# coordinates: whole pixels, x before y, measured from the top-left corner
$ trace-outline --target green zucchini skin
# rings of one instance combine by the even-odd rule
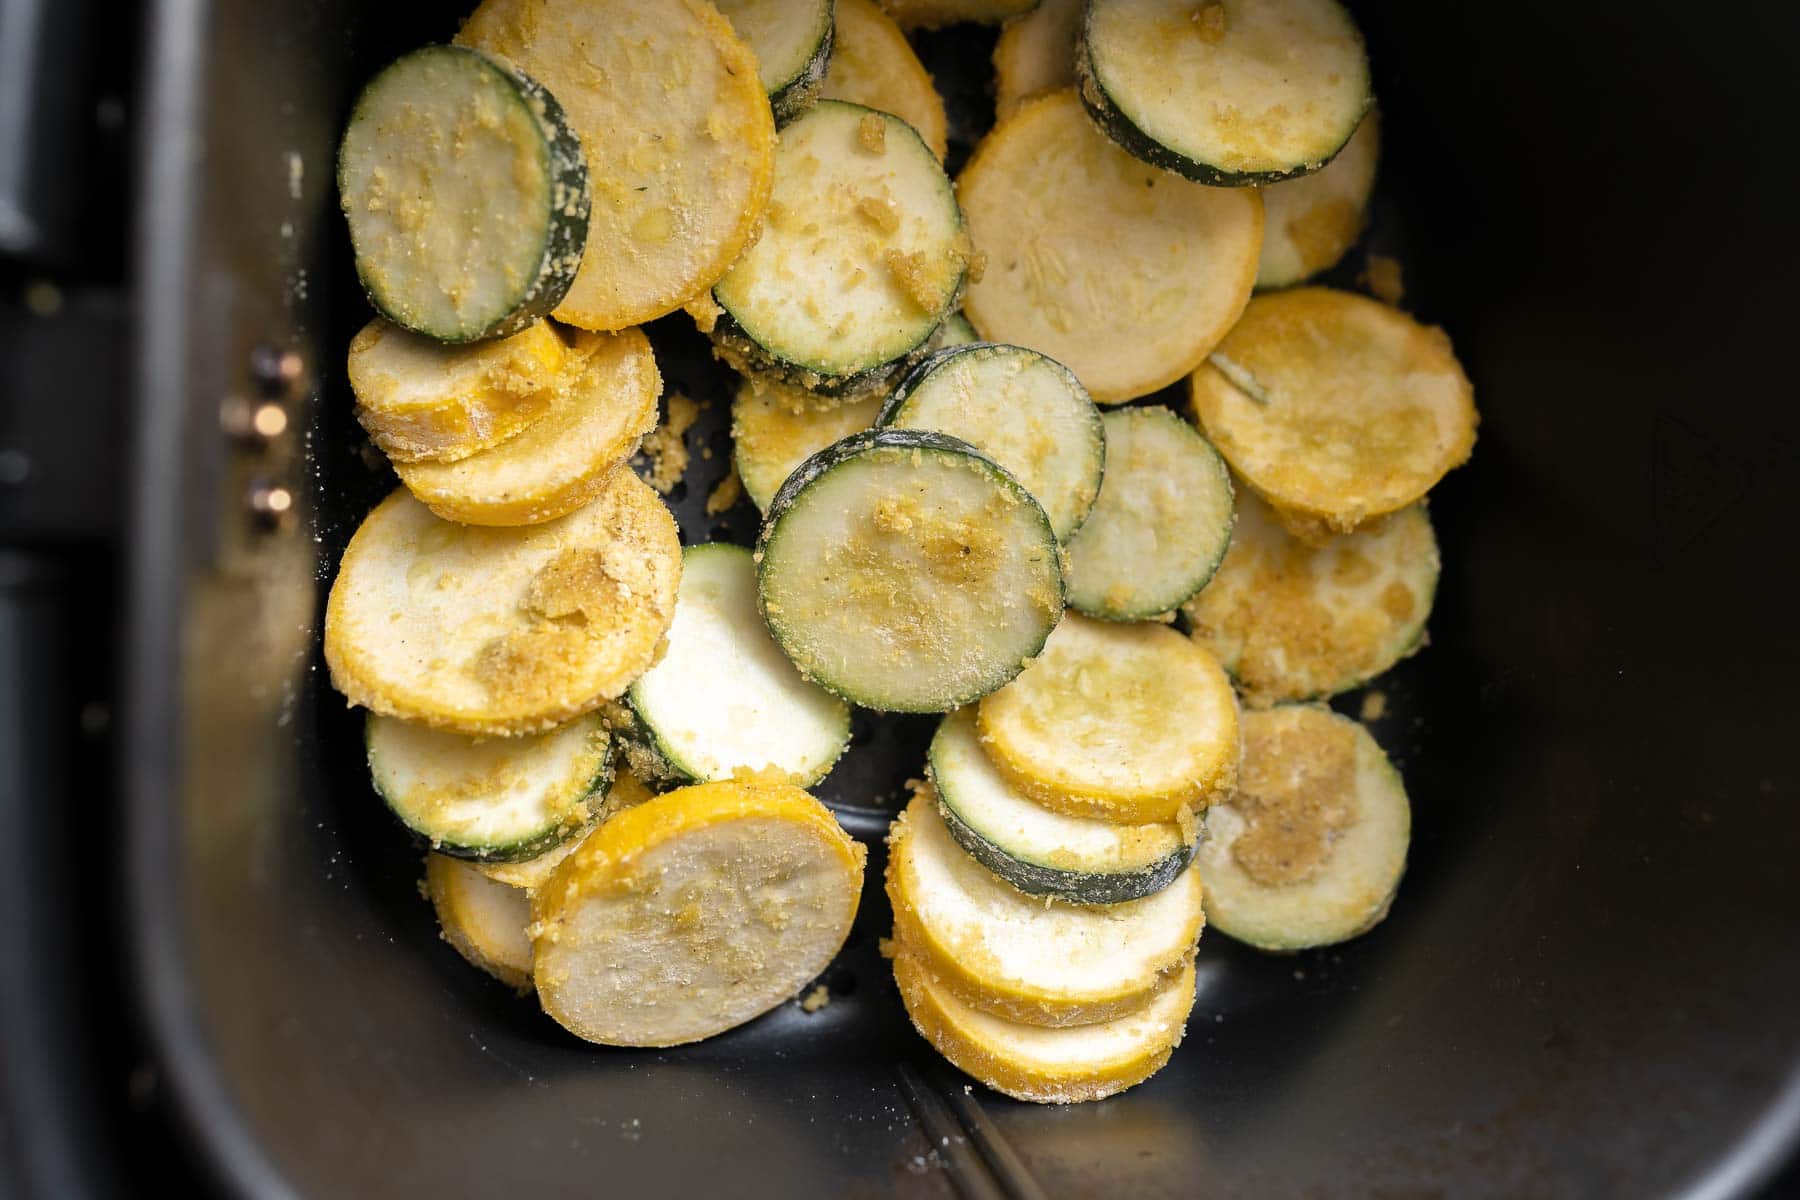
[[[1049,519],[1035,499],[1009,472],[965,441],[931,430],[875,428],[851,435],[815,453],[794,470],[773,497],[756,543],[755,553],[758,564],[758,605],[771,635],[809,679],[851,703],[881,712],[944,712],[974,702],[1009,682],[1042,648],[1061,617],[1066,604],[1057,545]],[[871,450],[896,450],[949,455],[974,461],[1036,518],[1055,578],[1054,611],[1014,665],[964,692],[934,696],[929,701],[911,702],[861,692],[838,681],[823,679],[812,673],[783,634],[780,622],[771,615],[769,598],[771,562],[770,547],[780,535],[780,526],[811,485],[834,470],[853,464],[858,457]]]
[[[968,402],[953,406],[962,429],[944,431],[964,434],[983,452],[1011,470],[1026,486],[1043,488],[1033,493],[1050,515],[1059,540],[1066,544],[1078,533],[1099,496],[1105,477],[1106,439],[1103,416],[1072,371],[1055,359],[1026,347],[984,341],[952,342],[929,353],[898,382],[875,419],[879,428],[919,419],[906,411],[917,396],[926,405],[933,377],[963,359],[977,372],[987,360],[1009,363],[1028,362],[1032,369],[1047,369],[1058,381],[1065,398],[1082,414],[1078,422],[1068,420],[1073,413],[1065,408],[1057,442],[1065,452],[1079,445],[1089,452],[1082,457],[1080,476],[1048,472],[1042,462],[1032,463],[1027,456],[1039,453],[1038,448],[1006,443],[1006,419],[991,421],[967,411]],[[989,402],[998,401],[1003,418],[1018,415],[1017,393],[989,393]],[[1074,429],[1076,424],[1084,427],[1080,435]],[[982,401],[971,401],[978,411]]]
[[[767,541],[781,518],[810,483],[837,467],[848,463],[867,450],[878,448],[946,452],[975,458],[986,464],[992,471],[1022,494],[1027,495],[1008,472],[968,443],[952,436],[929,430],[873,428],[847,437],[815,453],[792,472],[773,498],[756,546],[759,564]]]
[[[1142,870],[1128,873],[1084,873],[1055,868],[1014,857],[969,827],[940,793],[937,806],[951,835],[977,862],[1022,892],[1087,905],[1104,905],[1122,903],[1147,897],[1168,887],[1193,860],[1198,843],[1190,843]]]
[[[1103,416],[1113,454],[1111,473],[1106,477],[1119,492],[1131,488],[1136,481],[1127,456],[1129,425],[1157,423],[1185,447],[1217,486],[1212,499],[1223,503],[1223,522],[1212,527],[1216,541],[1205,554],[1191,559],[1188,571],[1167,591],[1138,598],[1135,603],[1118,603],[1107,584],[1142,578],[1142,560],[1109,577],[1103,573],[1096,579],[1083,578],[1093,568],[1093,551],[1083,546],[1079,530],[1070,541],[1067,580],[1071,608],[1091,618],[1121,623],[1149,620],[1174,612],[1203,590],[1216,574],[1228,550],[1235,523],[1235,494],[1227,465],[1217,451],[1196,428],[1168,409],[1158,405],[1114,409]],[[1101,493],[1089,515],[1091,524],[1083,526],[1091,537],[1105,538],[1104,523],[1114,512],[1103,482]],[[1179,545],[1169,552],[1171,557],[1189,547]],[[1193,489],[1183,493],[1193,498]]]
[[[1084,905],[1121,903],[1151,895],[1168,886],[1195,857],[1199,827],[1161,839],[1162,845],[1120,855],[1121,844],[1108,836],[1095,843],[1095,829],[1104,829],[1110,836],[1117,827],[1053,813],[1013,790],[997,772],[976,734],[973,711],[967,710],[945,716],[927,749],[927,771],[944,824],[960,846],[983,866],[1022,892]],[[1136,839],[1143,830],[1119,830],[1116,836]]]
[[[784,125],[802,115],[812,107],[818,98],[828,72],[835,41],[835,19],[826,23],[823,37],[817,44],[811,57],[798,73],[770,93],[770,101],[777,126]]]
[[[782,253],[778,246],[787,235],[772,225],[713,288],[712,299],[720,310],[710,330],[715,355],[742,374],[757,376],[782,385],[803,388],[818,395],[845,399],[860,398],[884,389],[936,346],[943,323],[956,312],[968,285],[967,228],[950,181],[916,130],[898,117],[846,101],[823,100],[784,130],[782,151],[778,151],[775,205],[799,204],[799,198],[781,193],[781,154],[801,154],[813,138],[826,138],[847,128],[846,122],[878,118],[889,142],[882,155],[890,161],[906,156],[915,170],[895,185],[903,190],[924,184],[934,219],[946,223],[938,251],[959,256],[954,280],[940,307],[906,324],[902,344],[861,348],[840,362],[826,361],[818,344],[805,344],[815,330],[796,335],[783,331],[774,313],[799,308],[800,300],[791,293],[784,305],[741,295],[742,280],[771,267],[759,255]],[[817,181],[809,181],[805,198],[817,201]],[[829,159],[833,163],[854,163],[854,159]],[[827,226],[833,237],[843,232]]]
[[[381,79],[422,55],[458,56],[483,67],[508,85],[524,109],[533,114],[540,132],[551,188],[542,251],[534,275],[506,310],[478,327],[458,329],[420,327],[408,306],[386,295],[361,255],[355,256],[359,281],[372,306],[386,318],[417,333],[452,345],[508,336],[549,315],[563,299],[575,279],[585,248],[592,200],[589,175],[582,147],[559,102],[545,87],[510,64],[464,46],[436,45],[426,47],[393,62],[366,85],[353,107],[337,151],[336,172],[341,208],[348,222],[355,228],[345,160],[350,131],[367,115],[365,108]]]
[[[936,346],[937,330],[930,331],[914,348],[898,358],[848,375],[821,374],[803,365],[789,362],[770,354],[749,336],[727,309],[717,316],[711,335],[715,356],[741,374],[755,375],[780,385],[801,388],[820,396],[847,400],[858,399],[883,390],[933,352]]]
[[[1001,344],[977,340],[970,342],[956,342],[931,349],[914,364],[893,388],[880,408],[875,422],[878,427],[890,427],[913,391],[940,366],[959,355],[984,348],[991,348]]]
[[[1308,175],[1325,167],[1355,132],[1357,122],[1352,122],[1342,141],[1318,162],[1297,163],[1287,169],[1260,171],[1233,171],[1192,159],[1169,148],[1140,129],[1123,111],[1101,85],[1092,62],[1089,35],[1092,5],[1080,21],[1075,56],[1079,95],[1088,113],[1112,141],[1140,160],[1203,185],[1218,187],[1255,187]],[[1358,115],[1358,122],[1374,102],[1371,95]]]
[[[601,803],[613,781],[616,751],[611,741],[579,804],[586,812],[585,820],[551,828],[535,836],[489,845],[472,845],[443,840],[408,819],[401,805],[381,787],[378,773],[371,769],[371,786],[388,810],[420,846],[448,857],[477,862],[510,863],[526,861],[549,851],[571,839],[583,836],[598,819]],[[364,730],[365,757],[373,762],[372,721],[365,721]]]
[[[704,707],[698,695],[733,692],[732,675],[714,658],[701,665],[678,652],[683,625],[680,617],[670,633],[670,653],[628,689],[625,701],[634,720],[626,756],[636,775],[680,783],[725,779],[741,769],[758,769],[754,759],[733,762],[723,757],[721,747],[730,747],[741,710],[733,706],[705,736],[683,738],[670,732],[667,720],[697,722]],[[750,550],[728,542],[690,545],[684,551],[683,587],[711,585],[719,595],[737,583],[736,570],[742,568],[742,580],[753,592],[757,575]],[[798,763],[767,762],[767,767],[785,772],[798,787],[814,787],[826,777],[848,746],[850,735],[849,707],[833,696],[830,736],[808,741]],[[764,720],[754,741],[756,749],[778,759],[782,754],[781,739],[804,737],[809,730],[819,731],[807,714],[790,709],[783,718]],[[743,648],[766,635],[757,614],[745,614],[747,619],[730,624],[730,641]],[[698,684],[693,691],[671,695],[657,685],[659,671],[681,672],[663,679],[689,679]],[[677,602],[705,606],[705,600],[695,596]],[[721,756],[710,768],[700,755]],[[741,722],[741,727],[758,728],[754,722]],[[809,764],[806,751],[815,756]]]
[[[659,793],[694,782],[693,778],[675,765],[653,732],[640,722],[626,731],[615,727],[614,736],[619,744],[619,751],[633,775],[652,792]]]
[[[979,340],[960,311],[954,312],[907,354],[895,360],[848,376],[828,376],[769,355],[745,332],[728,311],[720,311],[711,334],[714,354],[743,375],[755,375],[784,386],[803,388],[815,395],[853,401],[887,389],[898,379],[906,378],[934,354]]]

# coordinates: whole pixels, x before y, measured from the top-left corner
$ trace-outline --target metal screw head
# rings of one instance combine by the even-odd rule
[[[287,430],[290,420],[288,413],[280,403],[268,400],[254,402],[240,396],[230,396],[220,406],[220,428],[235,441],[253,448],[263,448]]]
[[[251,484],[248,496],[248,505],[252,519],[258,528],[267,531],[286,529],[292,525],[295,518],[295,496],[290,488],[267,480],[257,480]]]
[[[261,344],[252,349],[250,360],[250,375],[257,387],[264,395],[272,397],[288,397],[296,392],[304,372],[304,362],[298,351]]]

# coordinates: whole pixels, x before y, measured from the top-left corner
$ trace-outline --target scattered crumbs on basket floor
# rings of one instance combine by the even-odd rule
[[[1387,712],[1387,696],[1384,690],[1375,689],[1366,693],[1362,699],[1360,709],[1360,719],[1366,723],[1379,721]]]
[[[671,392],[667,399],[667,419],[643,439],[640,453],[649,463],[649,471],[645,478],[659,493],[666,495],[683,476],[689,463],[689,456],[684,437],[697,420],[700,409],[693,399],[680,392]]]
[[[734,468],[725,475],[710,492],[706,500],[705,511],[708,516],[716,516],[732,508],[743,495],[741,480]]]
[[[1368,253],[1366,265],[1359,279],[1375,297],[1392,306],[1399,307],[1404,295],[1404,287],[1401,264],[1397,259],[1387,255]]]

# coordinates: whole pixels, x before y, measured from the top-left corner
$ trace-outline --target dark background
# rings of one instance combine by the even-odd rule
[[[1797,1117],[1772,1114],[1800,1050],[1795,582],[1800,440],[1790,353],[1797,189],[1781,121],[1797,111],[1795,15],[1763,6],[1360,5],[1384,106],[1386,149],[1370,244],[1406,264],[1408,309],[1449,330],[1475,381],[1484,422],[1475,460],[1433,496],[1446,563],[1431,647],[1384,684],[1393,710],[1374,730],[1405,769],[1416,812],[1411,871],[1390,922],[1348,947],[1272,960],[1208,936],[1190,1037],[1167,1072],[1117,1102],[1062,1111],[1014,1105],[976,1088],[972,1104],[905,1026],[872,948],[886,921],[876,889],[819,1022],[786,1010],[688,1052],[598,1055],[574,1045],[436,943],[406,844],[368,803],[341,706],[316,688],[302,600],[386,479],[357,446],[337,359],[361,315],[322,165],[354,85],[390,53],[453,29],[454,11],[294,5],[25,5],[5,0],[0,15],[43,14],[29,43],[0,23],[0,89],[31,135],[0,146],[39,232],[0,247],[0,771],[0,1177],[18,1194],[95,1195],[263,1168],[216,1106],[225,1095],[298,1188],[342,1194],[501,1178],[555,1192],[598,1181],[685,1190],[943,1193],[1036,1185],[1049,1194],[1722,1195],[1750,1187]],[[690,438],[697,460],[676,506],[690,540],[715,535],[699,505],[724,466],[723,375],[679,316],[652,330],[670,384],[716,403]],[[291,444],[245,448],[219,435],[220,397],[258,387],[249,352],[264,343],[300,348],[308,365]],[[864,722],[856,753],[827,791],[868,835],[930,724]],[[993,35],[959,29],[920,41],[950,100],[961,151],[987,120],[977,74]],[[242,509],[250,489],[291,483],[305,511],[291,530],[262,531]],[[284,177],[286,148],[303,147],[310,173],[295,200]],[[754,517],[740,509],[722,533],[743,539]]]

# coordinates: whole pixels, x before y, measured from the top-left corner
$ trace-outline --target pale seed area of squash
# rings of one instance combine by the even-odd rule
[[[1231,845],[1232,856],[1248,876],[1265,887],[1305,883],[1317,877],[1329,863],[1335,841],[1355,822],[1357,732],[1354,726],[1334,721],[1297,723],[1275,719],[1257,719],[1244,722],[1245,745],[1237,792],[1229,804],[1244,819],[1244,828]]]

